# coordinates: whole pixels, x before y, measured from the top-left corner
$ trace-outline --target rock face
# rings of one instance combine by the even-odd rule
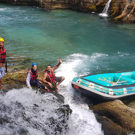
[[[129,0],[126,2],[125,3],[124,10],[122,10],[122,13],[116,17],[115,18],[116,20],[120,20],[124,22],[130,22],[128,23],[135,22],[135,1],[133,0],[129,1]]]
[[[44,91],[38,92],[37,88],[33,88],[36,90],[33,90],[26,88],[26,82],[27,70],[20,70],[22,71],[13,72],[9,72],[3,77],[3,81],[2,83],[5,90],[1,91],[0,89],[0,104],[1,102],[0,111],[0,126],[3,127],[3,125],[6,129],[1,128],[0,134],[6,135],[11,134],[26,135],[33,134],[36,130],[36,134],[45,134],[58,135],[62,133],[65,134],[69,128],[67,122],[69,118],[72,111],[69,106],[69,105],[64,104],[64,97],[61,95],[52,92],[48,92],[44,94],[41,93]],[[43,76],[42,70],[39,74],[38,79],[41,80]],[[34,131],[31,133],[32,129]]]
[[[108,1],[109,0],[0,0],[0,2],[1,2],[18,5],[23,5],[38,6],[47,9],[71,9],[80,11],[85,12],[96,12],[101,13],[103,10],[105,6]],[[110,16],[115,18],[115,20],[119,20],[123,22],[132,23],[130,22],[135,22],[135,0],[112,0],[110,5],[109,10],[108,12]]]
[[[110,122],[110,118],[113,122],[113,126],[115,124],[118,129],[119,126],[119,132],[122,132],[119,134],[124,134],[126,128],[128,131],[132,131],[135,132],[135,110],[131,108],[126,106],[123,102],[119,100],[114,100],[116,101],[112,101],[103,103],[96,105],[92,108],[94,112],[98,114],[98,115],[102,117],[100,119],[99,121],[104,118],[103,115],[104,117],[105,115],[105,119],[109,119]],[[110,125],[108,124],[107,124],[108,126]],[[111,127],[110,129],[112,129]],[[123,130],[124,128],[124,132]]]
[[[21,70],[19,71],[9,72],[4,75],[2,83],[3,87],[3,89],[7,90],[15,88],[21,88],[26,87],[26,80],[27,74],[27,70]],[[41,83],[42,83],[43,71],[39,71],[38,74],[38,79],[40,82]],[[49,91],[55,91],[53,90],[50,88],[49,88],[47,84],[42,84],[46,86],[51,90]],[[45,92],[42,88],[41,91],[43,93]]]
[[[1,102],[0,111],[0,128],[1,126],[0,134],[3,135],[31,135],[35,134],[56,135],[60,135],[61,133],[65,134],[66,131],[67,133],[68,127],[67,120],[69,119],[71,111],[70,107],[62,102],[54,95],[50,93],[42,94],[35,92],[37,91],[30,90],[26,88],[22,88],[24,89],[14,89],[6,93],[2,93],[2,91],[0,91],[0,104]],[[6,130],[3,129],[7,128],[6,129]]]
[[[39,1],[37,0],[0,0],[0,2],[11,4],[20,5],[25,5],[28,6],[26,5],[31,6],[39,6]]]

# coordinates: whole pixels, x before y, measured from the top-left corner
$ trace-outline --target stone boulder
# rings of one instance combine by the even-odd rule
[[[7,90],[15,88],[21,88],[26,87],[27,70],[22,70],[18,71],[14,71],[8,72],[4,75],[2,83],[4,91],[5,90]],[[54,90],[50,88],[47,84],[42,83],[43,73],[43,71],[39,71],[38,74],[39,72],[38,77],[38,81],[39,79],[40,83],[46,86],[50,89],[51,93],[53,91],[54,93]],[[45,92],[42,88],[41,91],[42,93],[46,92],[46,90]]]
[[[119,125],[115,123],[110,119],[104,116],[100,116],[98,117],[97,115],[97,121],[100,123],[102,123],[102,130],[104,131],[104,135],[127,135],[127,130],[123,128]]]
[[[13,134],[26,135],[31,134],[30,131],[29,127],[34,130],[37,131],[44,132],[42,133],[47,134],[58,135],[62,133],[65,134],[67,131],[69,127],[67,122],[69,118],[72,111],[69,106],[70,105],[64,104],[64,98],[62,95],[52,92],[51,91],[46,93],[42,90],[42,88],[38,93],[38,88],[34,88],[34,90],[30,90],[22,87],[26,87],[26,84],[27,70],[20,70],[22,71],[7,72],[3,78],[3,80],[2,84],[5,91],[0,91],[0,104],[1,102],[0,111],[1,115],[0,116],[0,126],[2,127],[6,125],[6,130],[2,130],[0,134],[6,135],[8,130],[9,132],[8,134]],[[43,71],[39,71],[39,75],[38,78],[41,82],[43,75]],[[31,94],[29,95],[30,100],[26,98],[24,101],[24,99],[27,94]],[[34,99],[35,95],[37,98],[36,102]],[[45,93],[43,96],[41,93]],[[29,102],[31,102],[30,105],[29,104],[28,106]]]
[[[107,117],[107,118],[112,120],[113,122],[114,123],[118,125],[124,129],[127,129],[129,131],[135,132],[135,110],[131,108],[126,106],[123,102],[119,100],[114,100],[116,101],[111,101],[103,103],[96,105],[91,108],[94,112],[95,113],[99,114],[97,115],[99,116],[103,116]]]

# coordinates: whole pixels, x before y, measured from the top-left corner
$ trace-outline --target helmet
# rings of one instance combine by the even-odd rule
[[[4,42],[4,40],[1,36],[0,39],[0,41]]]
[[[32,68],[34,65],[38,66],[38,64],[36,63],[32,63]]]

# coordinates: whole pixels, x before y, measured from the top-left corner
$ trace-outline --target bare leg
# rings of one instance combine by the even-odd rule
[[[57,90],[54,91],[58,94],[59,94]]]
[[[49,90],[45,85],[45,90],[49,91]]]
[[[62,76],[62,80],[59,82],[58,82],[57,86],[56,86],[59,91],[59,86],[65,79],[66,78]]]
[[[2,89],[2,79],[0,79],[0,89]]]

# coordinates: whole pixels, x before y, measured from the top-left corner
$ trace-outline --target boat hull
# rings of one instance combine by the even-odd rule
[[[86,95],[91,96],[100,100],[112,100],[119,99],[127,97],[134,95],[135,95],[135,83],[129,85],[113,86],[114,87],[108,86],[104,86],[97,83],[90,80],[86,80],[85,77],[77,77],[73,79],[71,83],[73,88],[77,91],[81,92],[81,93]],[[124,74],[127,73],[129,74],[129,72],[124,72]]]

